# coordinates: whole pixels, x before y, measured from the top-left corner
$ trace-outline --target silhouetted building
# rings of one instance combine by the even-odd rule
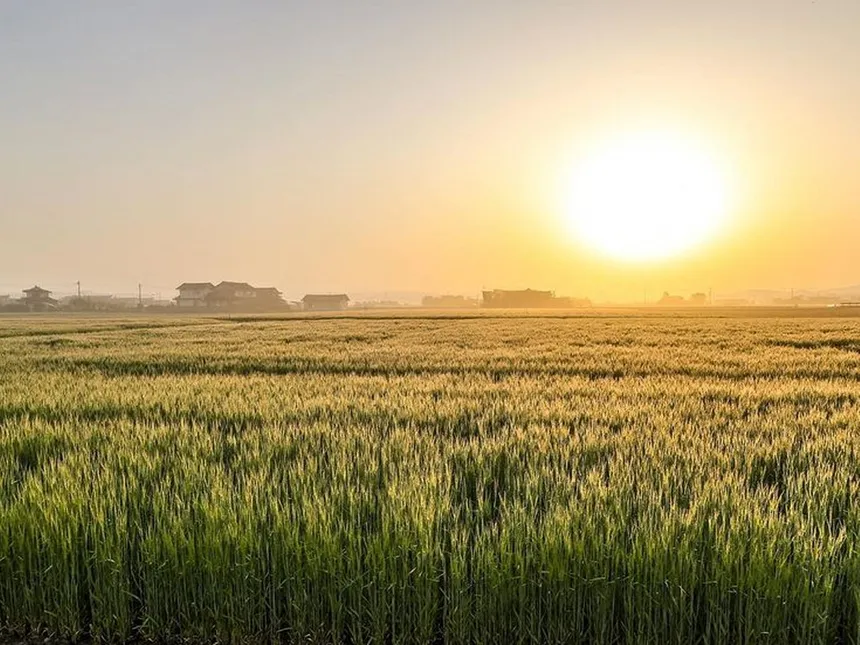
[[[352,309],[392,309],[408,307],[411,306],[409,304],[394,300],[369,300],[365,301],[352,302]]]
[[[21,302],[31,311],[39,311],[55,309],[58,303],[55,299],[51,298],[51,292],[47,290],[43,289],[38,286],[23,291],[25,296]]]
[[[440,296],[427,296],[422,299],[422,306],[436,308],[468,308],[477,307],[479,304],[478,299],[465,297],[461,295],[442,295]]]
[[[286,307],[286,303],[283,299],[282,294],[279,290],[273,287],[255,288],[256,296],[255,307],[262,309],[274,309]]]
[[[205,300],[206,304],[213,308],[227,308],[242,307],[249,304],[252,304],[257,295],[255,288],[248,284],[243,282],[235,282],[223,281],[216,286],[206,295]]]
[[[270,311],[287,308],[287,303],[283,300],[281,292],[273,287],[256,288],[245,282],[222,281],[217,286],[210,283],[184,283],[176,289],[181,293],[175,300],[179,308],[203,308],[219,310],[259,311]]]
[[[687,304],[683,296],[671,295],[667,292],[664,292],[663,296],[660,299],[657,304],[664,306],[682,306]]]
[[[212,283],[184,283],[177,287],[179,295],[175,300],[178,307],[183,308],[197,308],[207,306],[206,298],[212,292],[215,287]]]
[[[528,289],[523,290],[495,290],[483,292],[483,301],[482,306],[488,308],[539,308],[556,307],[559,305],[555,301],[555,297],[553,291],[543,291]]]
[[[306,294],[302,300],[303,308],[306,311],[335,311],[344,310],[348,307],[349,297],[345,294]]]

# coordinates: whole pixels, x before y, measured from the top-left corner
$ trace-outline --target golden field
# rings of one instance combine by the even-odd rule
[[[860,387],[860,318],[837,310],[620,312],[463,314],[436,312],[282,318],[84,317],[0,318],[0,622],[9,635],[39,634],[65,638],[352,643],[828,643],[860,640]]]

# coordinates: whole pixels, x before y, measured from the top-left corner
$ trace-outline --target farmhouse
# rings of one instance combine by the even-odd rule
[[[252,286],[243,282],[236,282],[222,281],[209,292],[205,298],[206,304],[211,307],[216,308],[229,308],[253,304],[257,296],[257,290]]]
[[[282,293],[277,289],[273,287],[255,288],[256,296],[256,301],[255,306],[258,308],[282,308],[286,306],[286,302],[283,300]]]
[[[223,281],[216,285],[209,283],[184,283],[177,288],[180,294],[175,300],[178,307],[183,308],[196,308],[240,310],[253,311],[281,309],[287,307],[280,291],[273,287],[256,288],[245,282]]]
[[[179,296],[175,298],[177,306],[181,308],[190,308],[205,307],[207,303],[206,298],[215,288],[212,283],[184,283],[177,287],[177,291],[179,291]]]
[[[346,309],[350,300],[347,294],[306,294],[302,300],[304,311],[337,311]]]
[[[23,291],[25,296],[22,300],[22,304],[26,305],[30,311],[41,311],[56,308],[58,303],[56,299],[51,298],[51,292],[47,290],[43,289],[38,286]]]

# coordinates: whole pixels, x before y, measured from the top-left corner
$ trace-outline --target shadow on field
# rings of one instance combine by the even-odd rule
[[[833,349],[854,353],[860,353],[860,339],[854,338],[828,338],[830,339],[812,340],[781,339],[769,341],[769,344],[780,347],[786,347],[804,350]]]
[[[157,361],[138,359],[48,357],[37,360],[40,369],[76,374],[96,373],[109,377],[195,376],[200,375],[223,376],[276,376],[299,375],[370,376],[390,379],[408,376],[452,375],[457,376],[483,376],[497,382],[514,378],[574,377],[592,380],[615,380],[661,376],[669,377],[712,378],[736,381],[747,381],[752,379],[817,378],[853,378],[857,375],[842,368],[832,369],[816,364],[796,364],[789,374],[781,365],[759,369],[752,373],[727,363],[581,365],[574,363],[553,365],[540,362],[516,365],[506,363],[461,365],[392,363],[382,362],[374,363],[342,362],[314,357],[295,357],[265,360],[215,361],[210,359],[180,357]]]

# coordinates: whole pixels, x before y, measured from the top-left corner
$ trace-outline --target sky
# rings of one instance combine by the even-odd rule
[[[7,0],[0,10],[0,294],[36,284],[70,294],[78,281],[90,292],[159,293],[168,297],[181,281],[243,280],[299,298],[305,291],[475,293],[484,288],[543,288],[596,300],[637,299],[649,293],[838,287],[860,283],[860,3],[855,0],[672,0],[492,1],[156,0],[134,3],[109,0]],[[560,184],[580,151],[617,132],[654,127],[674,129],[706,142],[729,167],[734,200],[730,222],[708,243],[678,257],[641,263],[608,259],[573,236],[559,196]]]

